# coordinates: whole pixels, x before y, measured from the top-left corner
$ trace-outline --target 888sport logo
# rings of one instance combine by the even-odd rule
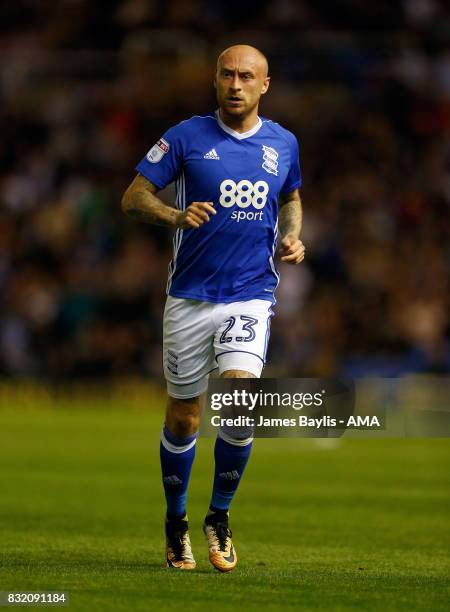
[[[226,179],[221,182],[219,203],[226,208],[230,208],[237,205],[240,210],[234,210],[230,219],[234,219],[238,222],[244,219],[249,220],[262,220],[263,214],[262,210],[266,204],[269,190],[269,186],[266,181],[260,180],[254,183],[245,179],[241,180],[237,183],[231,179]],[[251,207],[251,210],[243,210]]]

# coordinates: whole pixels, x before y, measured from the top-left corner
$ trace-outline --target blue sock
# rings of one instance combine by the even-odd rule
[[[216,440],[214,453],[215,459],[215,474],[212,495],[210,504],[212,508],[223,510],[228,510],[248,461],[252,446],[252,439],[242,440],[236,440],[237,445],[231,443],[218,436]]]
[[[163,484],[167,503],[167,515],[174,517],[179,517],[185,515],[187,489],[192,466],[194,459],[197,433],[185,438],[177,438],[171,434],[165,424],[161,435],[160,452]]]

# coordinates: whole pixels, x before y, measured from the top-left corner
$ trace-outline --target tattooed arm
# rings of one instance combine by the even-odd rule
[[[210,219],[208,213],[217,214],[211,202],[194,202],[183,211],[180,211],[172,207],[167,205],[157,197],[158,188],[143,176],[138,174],[125,192],[122,198],[122,208],[123,212],[134,219],[145,223],[175,227],[183,229],[192,228],[198,229],[202,225]]]
[[[278,225],[281,238],[280,250],[282,255],[281,260],[294,265],[299,263],[304,259],[305,247],[299,239],[300,233],[302,226],[302,208],[299,190],[295,189],[294,191],[280,196],[279,203]]]

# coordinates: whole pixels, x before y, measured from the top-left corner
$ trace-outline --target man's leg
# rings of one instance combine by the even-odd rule
[[[162,475],[167,505],[167,514],[169,518],[179,518],[185,515],[187,489],[192,466],[194,460],[197,434],[198,434],[200,415],[200,398],[196,397],[188,399],[176,399],[169,396],[167,405],[165,422],[161,436],[160,451]]]
[[[223,431],[219,430],[214,449],[215,465],[215,470],[213,487],[209,510],[205,519],[204,530],[208,540],[210,562],[220,571],[225,572],[230,571],[237,565],[237,555],[231,539],[232,533],[228,526],[229,508],[238,487],[250,455],[253,441],[252,437],[240,438],[235,438],[228,435]],[[255,374],[241,370],[228,370],[222,373],[221,378],[256,378]]]
[[[166,566],[182,569],[194,569],[195,564],[190,545],[186,512],[186,497],[190,474],[195,454],[196,439],[198,432],[201,409],[200,397],[185,399],[177,399],[169,396],[167,405],[165,422],[161,436],[160,451],[163,484],[167,503],[166,528],[167,547],[166,558]]]
[[[210,510],[214,512],[227,512],[238,487],[249,458],[252,446],[252,437],[240,438],[235,438],[231,437],[224,432],[220,430],[216,440],[214,453],[215,459],[215,471],[212,495],[210,505]],[[255,378],[254,374],[239,370],[228,370],[223,373],[221,378]]]
[[[165,425],[161,436],[161,461],[163,482],[167,503],[166,535],[167,541],[166,565],[183,569],[193,569],[195,563],[190,546],[187,519],[185,512],[186,495],[191,468],[193,463],[203,395],[208,386],[208,374],[214,367],[214,350],[212,345],[215,329],[212,320],[213,304],[203,303],[187,299],[176,298],[169,295],[164,312],[163,339],[163,364],[169,398],[167,406]]]
[[[221,378],[260,378],[263,369],[270,332],[270,321],[273,314],[271,301],[255,299],[251,300],[221,305],[219,322],[214,339],[214,350]],[[230,571],[236,566],[237,558],[228,524],[228,510],[240,482],[248,461],[252,446],[253,432],[251,428],[247,431],[238,432],[234,429],[220,428],[215,447],[215,474],[210,509],[205,519],[204,530],[208,540],[210,562],[220,571]]]

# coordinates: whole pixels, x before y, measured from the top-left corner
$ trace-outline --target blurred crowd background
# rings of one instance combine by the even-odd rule
[[[137,375],[161,377],[162,316],[172,237],[167,229],[133,223],[119,209],[122,194],[135,175],[134,166],[169,126],[194,114],[204,114],[216,109],[212,80],[216,56],[226,46],[242,41],[259,47],[269,57],[272,85],[262,103],[261,114],[281,123],[299,137],[303,178],[305,263],[297,267],[282,265],[266,375],[279,376],[375,375],[396,376],[409,372],[449,372],[450,166],[450,19],[444,3],[437,0],[251,0],[247,1],[157,0],[18,0],[0,3],[0,371],[3,376],[32,376],[54,379]],[[174,198],[170,188],[162,196],[170,203]]]

